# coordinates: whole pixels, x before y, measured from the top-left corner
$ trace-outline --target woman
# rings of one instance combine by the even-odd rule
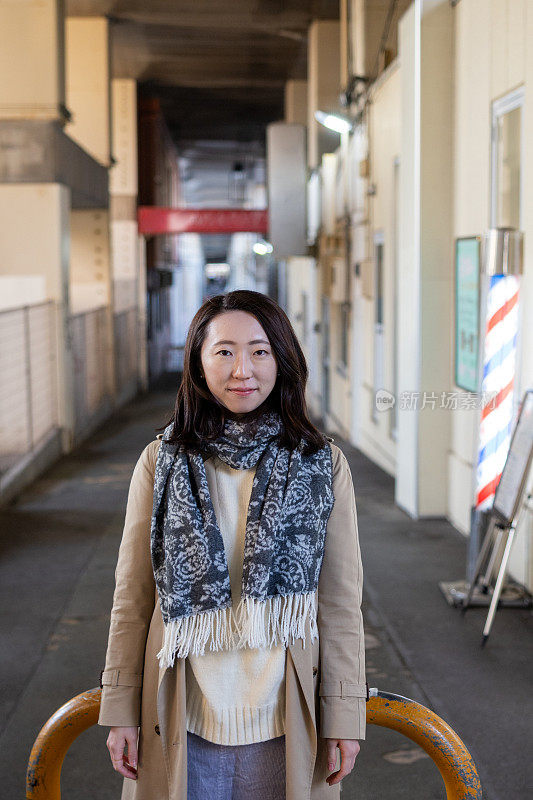
[[[101,678],[102,692],[99,724],[111,727],[107,743],[114,769],[124,776],[122,800],[241,800],[322,800],[339,797],[340,781],[352,769],[365,733],[366,695],[363,624],[361,612],[362,574],[354,492],[350,470],[343,452],[311,424],[305,407],[306,362],[289,320],[278,304],[259,292],[240,290],[206,300],[192,321],[185,346],[183,374],[174,413],[162,432],[144,449],[133,471],[118,562],[106,662]],[[334,771],[339,748],[340,768]]]

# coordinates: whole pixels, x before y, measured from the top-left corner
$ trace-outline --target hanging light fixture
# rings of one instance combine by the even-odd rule
[[[316,120],[323,126],[340,134],[351,132],[354,126],[354,122],[349,118],[343,115],[328,113],[318,109],[314,114]]]
[[[257,255],[263,256],[269,254],[273,252],[273,245],[270,243],[263,240],[255,243],[252,248],[254,253]]]

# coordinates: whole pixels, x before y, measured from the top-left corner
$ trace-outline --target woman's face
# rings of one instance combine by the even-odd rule
[[[244,311],[236,310],[218,313],[209,323],[201,350],[202,371],[210,392],[234,414],[239,415],[252,411],[264,402],[273,389],[277,374],[277,364],[270,343],[264,330],[258,320],[251,314]]]

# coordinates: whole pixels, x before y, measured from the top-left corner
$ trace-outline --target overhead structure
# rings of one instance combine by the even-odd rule
[[[195,233],[221,234],[247,232],[266,234],[268,227],[268,210],[232,209],[196,209],[188,208],[184,209],[168,208],[153,206],[141,206],[138,210],[138,219],[139,235]]]

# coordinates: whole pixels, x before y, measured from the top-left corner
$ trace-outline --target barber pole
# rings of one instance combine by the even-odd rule
[[[479,435],[475,508],[480,511],[488,509],[492,506],[495,493],[509,449],[514,417],[513,402],[518,323],[519,276],[512,274],[497,274],[490,276],[487,296],[481,393],[483,403]]]
[[[466,580],[445,581],[438,583],[450,605],[462,605],[466,600],[477,605],[490,605],[490,592],[476,588],[474,580],[478,573],[478,560],[482,553],[484,543],[492,541],[491,513],[496,490],[507,458],[515,422],[514,395],[518,388],[515,384],[517,367],[517,353],[520,349],[520,313],[519,292],[523,261],[523,237],[521,232],[511,228],[491,228],[481,238],[479,338],[478,390],[482,403],[478,433],[473,454],[471,524],[467,547]],[[506,604],[510,601],[503,591],[499,601]],[[488,580],[492,580],[493,565],[490,565]]]

